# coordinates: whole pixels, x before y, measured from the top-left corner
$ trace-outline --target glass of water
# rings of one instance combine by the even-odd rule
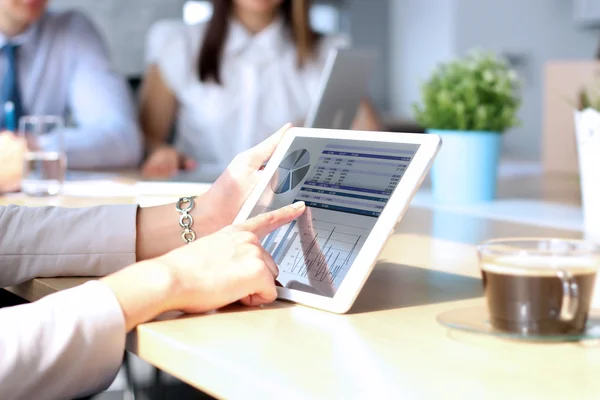
[[[22,193],[32,196],[53,196],[60,193],[66,174],[66,158],[63,135],[64,122],[62,118],[57,116],[26,116],[19,119],[19,132],[27,141],[27,151],[24,158],[23,178],[21,184]]]

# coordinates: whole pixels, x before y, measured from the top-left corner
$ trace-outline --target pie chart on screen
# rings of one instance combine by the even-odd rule
[[[271,187],[274,193],[278,194],[282,194],[294,189],[296,187],[303,181],[310,168],[310,153],[305,149],[299,149],[287,155],[283,160],[278,168],[277,177],[272,183]]]

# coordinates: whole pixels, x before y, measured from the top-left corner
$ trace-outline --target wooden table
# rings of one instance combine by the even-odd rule
[[[281,302],[257,310],[233,306],[211,314],[196,316],[165,316],[157,321],[142,325],[128,337],[128,349],[155,366],[204,391],[220,398],[273,398],[292,399],[335,398],[502,399],[559,398],[600,399],[600,346],[597,342],[582,344],[529,344],[451,331],[438,323],[435,318],[443,312],[470,305],[484,305],[474,244],[492,237],[529,236],[581,237],[579,232],[555,230],[411,207],[383,252],[379,262],[349,314],[338,315]],[[66,279],[38,279],[11,290],[29,300],[79,284],[82,280]]]

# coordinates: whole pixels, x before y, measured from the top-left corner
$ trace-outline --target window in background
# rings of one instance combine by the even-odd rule
[[[311,8],[310,15],[311,23],[315,30],[325,34],[331,34],[339,31],[340,21],[340,10],[332,4],[316,4]],[[183,19],[186,24],[197,24],[209,20],[212,15],[212,6],[209,0],[195,0],[184,3],[183,12]]]
[[[183,18],[185,23],[191,25],[200,23],[208,21],[212,15],[212,4],[208,1],[188,1],[184,3],[183,12]]]
[[[325,34],[333,34],[338,32],[340,28],[340,9],[330,4],[315,4],[310,11],[310,16],[311,24],[316,31]]]

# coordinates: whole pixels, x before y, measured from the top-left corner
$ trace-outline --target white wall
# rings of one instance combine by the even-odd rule
[[[541,158],[541,147],[543,84],[543,68],[547,61],[559,59],[590,59],[594,57],[600,38],[599,30],[584,29],[575,22],[573,0],[460,0],[458,10],[457,39],[457,52],[462,55],[469,49],[476,46],[485,47],[501,53],[511,53],[517,57],[520,62],[519,70],[525,81],[522,93],[524,102],[521,112],[522,126],[507,133],[504,141],[507,153],[518,158],[537,160]]]
[[[52,9],[78,9],[84,11],[96,24],[107,40],[115,67],[120,73],[131,75],[139,75],[143,70],[143,64],[146,33],[151,24],[159,19],[182,18],[184,0],[52,0],[51,5]]]
[[[342,26],[343,31],[352,37],[352,46],[358,48],[368,48],[374,50],[377,54],[378,59],[373,71],[370,88],[370,95],[376,107],[384,112],[388,111],[390,95],[388,79],[390,75],[390,67],[389,46],[390,34],[389,29],[390,25],[387,17],[389,12],[389,4],[397,0],[345,0],[342,4],[342,9],[344,20]]]
[[[600,37],[599,30],[584,29],[574,21],[573,0],[393,0],[390,15],[393,33],[391,49],[392,59],[392,69],[390,80],[392,85],[391,104],[395,115],[406,117],[411,115],[410,104],[419,99],[418,81],[427,77],[432,68],[438,61],[447,60],[456,55],[462,55],[474,47],[481,47],[508,54],[518,63],[517,68],[524,76],[522,117],[523,126],[507,133],[505,137],[505,156],[522,159],[539,160],[542,123],[542,90],[543,66],[548,60],[563,59],[593,59]]]
[[[437,63],[454,57],[456,53],[455,46],[456,25],[455,14],[455,0],[391,0],[389,16],[391,36],[390,41],[390,111],[397,116],[408,118],[412,116],[411,104],[420,98],[420,82],[425,79]]]

